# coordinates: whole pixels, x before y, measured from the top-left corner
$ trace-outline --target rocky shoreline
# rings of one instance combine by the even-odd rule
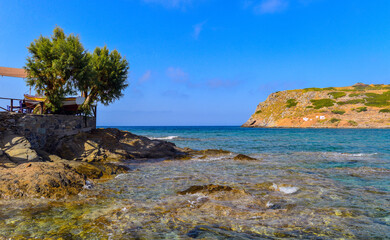
[[[128,168],[123,163],[132,159],[169,158],[174,158],[188,155],[172,143],[158,140],[153,140],[116,129],[96,129],[88,132],[63,137],[47,144],[41,148],[33,148],[27,138],[9,130],[0,132],[0,198],[7,199],[33,197],[56,198],[56,199],[78,194],[96,180],[108,179],[117,174],[127,172]]]
[[[203,159],[209,157],[226,156],[239,161],[256,160],[243,154],[233,155],[230,151],[210,149],[198,151],[187,148],[182,149],[169,142],[160,140],[152,140],[146,137],[135,135],[129,132],[111,128],[106,129],[97,129],[59,138],[47,143],[44,147],[34,149],[27,138],[11,130],[0,132],[0,199],[33,198],[47,198],[58,199],[76,195],[100,181],[109,179],[120,173],[125,173],[129,170],[126,164],[132,161],[144,161],[150,159],[181,160],[188,160],[194,158]]]

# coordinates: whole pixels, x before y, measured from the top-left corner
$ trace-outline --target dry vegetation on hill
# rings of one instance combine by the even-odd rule
[[[258,105],[255,112],[242,127],[297,127],[326,128],[390,128],[390,85],[377,84],[368,85],[359,83],[349,87],[312,88],[282,91],[271,94],[266,100]]]

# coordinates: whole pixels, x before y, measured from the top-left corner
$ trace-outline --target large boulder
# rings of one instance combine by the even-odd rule
[[[79,173],[67,164],[48,162],[32,162],[18,165],[17,167],[11,168],[0,168],[0,198],[14,198],[35,197],[58,198],[62,198],[71,195],[78,194],[83,188],[86,182],[84,175]]]
[[[116,161],[132,159],[149,158],[161,158],[174,157],[180,154],[180,150],[172,143],[159,140],[154,140],[141,136],[135,135],[129,132],[116,129],[95,129],[88,133],[81,133],[74,135],[65,137],[52,144],[47,146],[46,149],[49,153],[55,154],[65,159],[72,160],[81,160],[90,162],[105,161]]]
[[[2,151],[8,156],[10,160],[16,163],[21,163],[31,161],[39,161],[40,159],[37,153],[34,149],[31,148],[31,145],[29,141],[24,137],[20,135],[15,134],[11,132],[9,132],[4,134],[0,140],[1,141],[0,146],[3,146]]]

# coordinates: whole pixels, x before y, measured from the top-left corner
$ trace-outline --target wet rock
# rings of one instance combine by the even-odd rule
[[[210,185],[198,185],[192,186],[187,189],[183,191],[179,191],[178,194],[182,195],[189,194],[193,194],[201,192],[202,193],[206,193],[208,194],[216,192],[225,191],[231,191],[234,189],[228,186],[225,186],[209,184]]]
[[[237,155],[232,159],[237,160],[245,161],[247,160],[249,161],[254,160],[258,160],[255,158],[253,158],[243,154],[239,154]]]
[[[223,228],[216,226],[198,225],[200,226],[197,226],[192,230],[187,233],[187,236],[192,238],[199,239],[210,239],[208,238],[215,239],[248,239],[274,239],[266,236],[253,233],[246,233],[233,231],[232,229],[227,228]]]
[[[214,156],[225,155],[232,154],[230,153],[232,152],[221,149],[205,149],[207,150],[202,150],[195,152],[198,154],[206,155],[210,156]]]
[[[85,184],[85,180],[83,175],[77,172],[68,165],[62,163],[32,162],[18,165],[17,167],[11,168],[0,168],[0,198],[17,198],[34,197],[57,198],[62,198],[71,195],[79,194]]]

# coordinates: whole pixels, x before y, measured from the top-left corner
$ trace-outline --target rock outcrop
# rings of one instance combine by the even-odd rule
[[[4,129],[0,134],[0,198],[21,198],[30,197],[63,198],[80,193],[83,189],[90,188],[92,180],[108,178],[116,174],[125,172],[129,169],[122,163],[134,159],[142,160],[148,158],[174,158],[185,154],[172,143],[159,140],[153,140],[116,129],[98,129],[63,137],[47,144],[44,148],[34,149],[29,141],[23,136],[9,129]]]
[[[350,87],[311,88],[296,90],[290,90],[273,93],[263,102],[258,105],[255,112],[242,127],[275,127],[298,128],[390,128],[390,85],[376,85],[356,84]]]

